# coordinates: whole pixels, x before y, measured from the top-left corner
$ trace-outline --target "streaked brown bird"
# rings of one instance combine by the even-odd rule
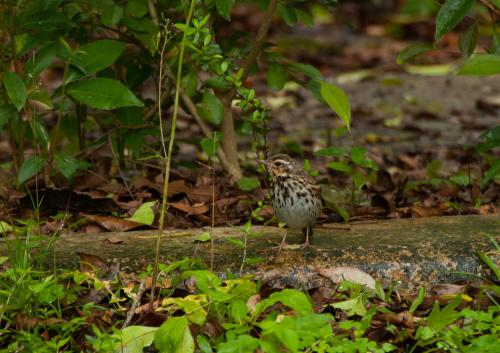
[[[300,248],[309,247],[313,234],[313,230],[312,226],[321,213],[322,207],[320,186],[315,182],[317,181],[304,170],[302,165],[287,155],[283,154],[277,154],[266,160],[260,160],[266,167],[271,177],[272,183],[270,191],[272,203],[275,214],[280,222],[286,223],[289,228],[296,229],[302,229],[305,239]],[[285,229],[285,234],[278,248],[278,253],[285,245],[288,231]]]

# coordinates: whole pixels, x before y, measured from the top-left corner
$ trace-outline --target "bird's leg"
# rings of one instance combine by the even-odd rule
[[[304,243],[302,244],[300,248],[303,249],[308,247],[311,246],[311,245],[309,241],[310,238],[312,243],[313,230],[312,225],[308,225],[307,227],[302,229],[305,239]]]
[[[279,254],[283,248],[284,247],[286,246],[286,239],[288,232],[288,228],[284,228],[284,232],[285,232],[281,242],[279,245],[280,246],[274,247],[277,248],[277,253]]]

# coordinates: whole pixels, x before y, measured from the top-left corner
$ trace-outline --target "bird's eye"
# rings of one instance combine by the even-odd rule
[[[282,166],[283,163],[280,161],[275,161],[275,166],[279,167]]]

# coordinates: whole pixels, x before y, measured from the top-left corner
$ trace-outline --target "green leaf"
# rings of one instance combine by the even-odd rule
[[[118,24],[122,18],[123,16],[124,11],[122,7],[117,5],[111,5],[113,6],[106,7],[103,11],[100,17],[101,23],[106,26],[112,27]]]
[[[26,67],[26,71],[28,79],[34,79],[37,75],[48,67],[53,62],[61,48],[61,41],[56,41],[58,42],[51,43],[43,47],[39,50],[33,53],[35,54],[27,60]]]
[[[347,151],[343,148],[341,147],[331,146],[319,150],[314,153],[314,154],[318,156],[329,157],[341,157],[347,155]]]
[[[152,225],[154,221],[155,216],[154,209],[157,204],[157,201],[149,201],[151,202],[146,202],[142,204],[141,205],[134,213],[131,218],[127,218],[127,219],[135,222],[148,225]]]
[[[121,55],[125,47],[125,43],[113,40],[109,40],[105,39],[89,43],[80,47],[79,52],[71,59],[71,65],[78,67],[84,74],[89,75],[106,68],[113,64]]]
[[[256,189],[260,187],[260,182],[258,178],[254,177],[241,177],[237,182],[240,189],[240,190],[247,191],[251,191]]]
[[[147,0],[128,0],[126,6],[125,11],[128,16],[133,17],[140,18],[144,16],[148,13],[148,9]]]
[[[500,55],[500,32],[498,32],[495,30],[493,31],[492,46],[492,54]]]
[[[47,150],[48,150],[50,139],[49,134],[45,126],[41,120],[37,117],[32,118],[32,125],[34,134],[37,140],[40,144],[42,146]]]
[[[492,259],[485,254],[481,252],[478,253],[481,259],[493,272],[498,281],[499,279],[500,281],[500,269],[495,263]]]
[[[198,110],[201,116],[206,120],[211,123],[215,125],[219,125],[222,120],[224,113],[224,107],[222,103],[218,97],[207,90],[205,90],[201,104],[198,106]]]
[[[16,108],[19,112],[23,108],[26,102],[28,95],[26,88],[23,82],[19,76],[14,72],[9,71],[4,73],[3,82],[6,90],[11,102]]]
[[[200,145],[205,153],[209,156],[211,157],[215,156],[217,150],[223,138],[223,136],[221,132],[215,131],[212,135],[211,137],[203,138],[200,143]]]
[[[281,90],[287,81],[288,78],[288,74],[284,67],[281,65],[273,62],[269,65],[267,73],[267,82],[270,87],[275,90]]]
[[[208,340],[204,335],[200,334],[195,338],[197,338],[198,348],[200,349],[201,353],[213,353],[211,346]]]
[[[499,176],[500,176],[500,159],[496,159],[489,169],[485,172],[484,177],[482,184],[485,185],[489,183],[491,181],[495,179]]]
[[[462,58],[465,60],[471,56],[475,49],[477,41],[478,35],[478,27],[477,22],[470,26],[467,30],[462,32],[459,38],[459,46]]]
[[[367,312],[367,311],[364,304],[362,295],[360,295],[354,298],[332,304],[331,305],[332,307],[346,311],[349,316],[357,315],[362,316],[364,316]]]
[[[500,74],[500,55],[492,54],[473,54],[464,64],[460,69],[458,73],[460,75],[473,75],[484,76]]]
[[[130,106],[143,106],[143,103],[125,86],[120,82],[116,80],[104,78],[92,78],[80,81],[79,81],[71,85],[67,92],[75,99],[94,108],[108,110]]]
[[[321,95],[323,98],[333,111],[337,113],[348,129],[350,129],[351,110],[349,100],[347,96],[343,90],[324,81],[321,86]]]
[[[441,39],[442,36],[454,28],[462,19],[466,14],[471,7],[474,2],[473,0],[447,0],[441,7],[437,15],[436,20],[435,40],[437,41]]]
[[[193,242],[198,243],[204,243],[209,241],[210,239],[211,241],[211,234],[208,232],[203,232],[195,238]]]
[[[416,44],[411,44],[398,54],[396,61],[397,64],[400,65],[413,58],[433,49],[432,45],[428,43],[414,43]]]
[[[294,8],[283,4],[284,3],[280,3],[278,6],[278,12],[281,16],[286,24],[291,27],[293,27],[297,22],[297,15]]]
[[[349,165],[343,162],[332,162],[328,164],[327,163],[327,167],[331,169],[336,170],[341,172],[350,173],[352,169]]]
[[[16,108],[12,105],[0,105],[0,128],[1,128],[11,120],[15,118],[18,114]]]
[[[295,12],[300,22],[301,22],[308,27],[313,27],[314,23],[314,20],[310,14],[300,9],[296,8],[295,7]]]
[[[64,152],[61,152],[56,154],[54,158],[57,169],[65,178],[71,181],[76,173],[76,170],[89,168],[91,166],[88,162],[76,159],[70,156]]]
[[[304,74],[312,79],[318,80],[322,80],[324,78],[323,77],[320,71],[313,66],[312,65],[295,62],[295,63],[290,64],[289,67],[290,71],[294,74],[300,73]]]
[[[424,287],[420,287],[419,290],[417,297],[415,298],[411,304],[409,311],[412,313],[422,304],[425,298],[425,295],[426,291]]]
[[[218,344],[216,349],[217,353],[246,353],[255,352],[260,345],[260,340],[247,334],[239,334],[241,335],[234,336],[226,342],[220,343]]]
[[[232,20],[231,19],[231,11],[234,4],[235,0],[215,0],[215,4],[217,12],[225,19],[228,21]]]
[[[156,332],[159,331],[159,327],[135,326],[128,326],[119,332],[112,335],[118,340],[118,343],[115,343],[113,347],[113,353],[142,353],[144,348],[149,347],[153,342]]]
[[[34,156],[24,161],[20,169],[18,177],[18,185],[22,184],[32,177],[43,168],[45,161],[44,157],[38,156]]]
[[[312,305],[308,298],[304,293],[294,289],[285,289],[281,291],[273,293],[267,298],[258,303],[255,310],[256,314],[257,315],[264,310],[277,302],[280,302],[284,305],[289,307],[294,310],[297,314],[302,315],[312,312]]]
[[[160,353],[194,353],[194,341],[188,326],[188,320],[184,315],[182,317],[171,317],[163,323],[155,334],[154,340],[154,344]]]
[[[21,31],[33,30],[43,32],[48,32],[57,30],[66,29],[72,26],[72,23],[65,14],[61,12],[49,11],[41,11],[39,12],[35,12],[32,14],[24,21],[20,24],[19,29]]]
[[[351,151],[351,158],[353,162],[360,166],[374,170],[378,169],[374,161],[367,156],[367,152],[366,148],[358,146],[354,146]]]
[[[12,226],[9,224],[3,221],[0,221],[0,234],[8,233],[8,232],[12,231]],[[7,257],[0,257],[0,265],[6,261],[1,261]]]
[[[470,176],[468,175],[469,174],[464,172],[460,172],[450,177],[449,180],[459,186],[465,187],[469,185],[470,183]]]

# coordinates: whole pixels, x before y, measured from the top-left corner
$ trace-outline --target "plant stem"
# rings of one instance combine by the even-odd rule
[[[162,144],[163,151],[165,154],[166,159],[163,194],[156,245],[155,252],[155,261],[154,265],[152,283],[150,305],[149,309],[152,311],[155,294],[155,289],[157,282],[159,261],[161,242],[164,226],[165,215],[167,207],[167,200],[169,179],[171,159],[175,134],[176,122],[178,111],[181,79],[183,59],[186,44],[187,30],[183,34],[183,38],[181,43],[177,70],[176,91],[175,90],[174,107],[173,109],[168,152],[165,148],[165,142],[162,124],[162,115],[161,104],[158,104],[158,111]],[[167,41],[165,38],[160,55],[160,70],[159,75],[160,79],[158,85],[158,100],[161,100],[162,81],[163,77],[164,63],[163,59]],[[189,9],[185,24],[187,29],[189,27],[194,9],[195,0],[191,0]]]

